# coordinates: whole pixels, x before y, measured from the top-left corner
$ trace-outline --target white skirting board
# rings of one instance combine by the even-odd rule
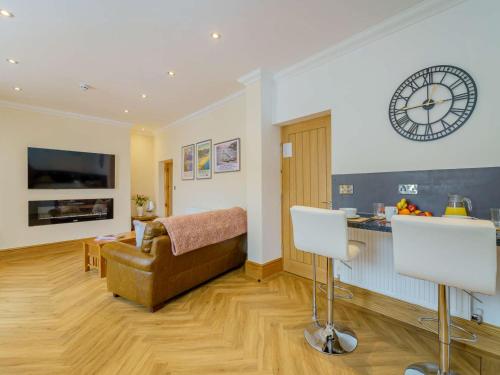
[[[361,252],[358,257],[349,263],[352,270],[339,262],[335,263],[335,273],[342,282],[366,289],[404,301],[431,309],[437,310],[437,284],[400,275],[394,271],[393,260],[392,235],[389,233],[349,228],[349,239],[362,241],[366,243],[366,250]],[[470,296],[462,290],[450,288],[450,314],[469,320],[471,316],[472,305]]]

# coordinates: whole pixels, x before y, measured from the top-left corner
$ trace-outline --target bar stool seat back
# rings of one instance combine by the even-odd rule
[[[493,223],[485,220],[473,220],[453,218],[407,216],[399,215],[392,218],[394,253],[394,264],[396,272],[404,275],[466,290],[492,295],[496,293],[497,254],[496,247],[496,231]]]
[[[293,231],[295,247],[303,251],[313,253],[322,256],[347,261],[352,258],[349,256],[348,233],[346,222],[346,215],[342,211],[300,206],[293,206],[291,209],[293,224]],[[351,252],[356,252],[356,249],[352,249]]]
[[[451,370],[451,340],[475,341],[478,336],[452,324],[449,308],[449,286],[476,292],[493,295],[496,291],[497,263],[496,230],[492,222],[484,220],[477,220],[454,218],[404,216],[400,215],[392,217],[393,246],[394,250],[394,267],[397,272],[403,275],[438,283],[438,318],[420,318],[419,322],[438,321],[439,363],[426,362],[411,364],[405,371],[405,375],[452,375],[456,373]],[[472,338],[452,337],[451,333],[452,327],[468,334]]]

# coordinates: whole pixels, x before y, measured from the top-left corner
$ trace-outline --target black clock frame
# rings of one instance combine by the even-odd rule
[[[475,82],[469,74],[462,69],[455,66],[447,65],[436,65],[418,71],[410,76],[399,85],[392,98],[389,105],[389,119],[394,130],[404,137],[411,140],[420,142],[437,140],[447,136],[459,129],[470,117],[475,108],[477,101],[477,87]],[[446,87],[451,92],[452,98],[447,100],[452,102],[447,113],[438,120],[431,122],[428,115],[429,122],[425,123],[418,123],[412,120],[408,115],[407,111],[414,108],[402,109],[396,109],[396,103],[401,100],[404,100],[407,106],[410,99],[414,93],[424,87],[428,89],[433,84],[439,84]],[[428,110],[432,109],[437,102],[431,99],[428,99],[421,104],[424,109]],[[453,83],[449,85],[443,83],[444,79],[448,74],[456,76],[457,80]],[[455,95],[453,90],[464,84],[468,92]],[[453,107],[456,101],[467,100],[466,108],[459,108]],[[440,121],[443,129],[437,132],[432,132],[432,125]],[[458,118],[450,124],[444,120],[451,112]],[[434,73],[444,73],[442,80],[435,82],[433,81]],[[408,97],[401,94],[408,86],[413,91]],[[425,126],[425,134],[417,134],[418,130],[420,126]],[[419,78],[423,78],[422,85],[416,82]],[[405,129],[409,123],[409,128]]]

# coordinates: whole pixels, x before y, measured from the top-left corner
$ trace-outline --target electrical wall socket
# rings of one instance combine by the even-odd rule
[[[344,195],[353,195],[353,185],[351,184],[342,184],[340,185],[339,186],[339,194]]]
[[[418,185],[416,184],[399,184],[398,190],[400,194],[407,195],[417,195],[418,193]]]

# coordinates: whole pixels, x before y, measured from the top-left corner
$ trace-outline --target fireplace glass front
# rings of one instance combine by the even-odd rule
[[[106,198],[104,199],[86,199],[64,200],[29,201],[29,226],[34,226],[58,224],[85,221],[113,219],[113,198]]]

